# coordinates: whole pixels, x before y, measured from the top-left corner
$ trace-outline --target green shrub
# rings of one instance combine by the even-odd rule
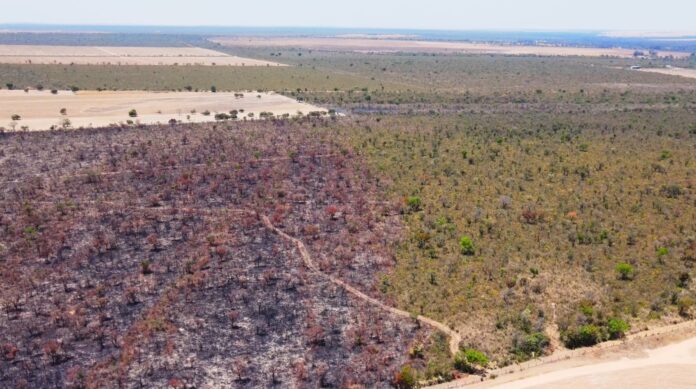
[[[137,117],[138,115],[137,111],[135,109],[131,109],[128,114],[130,118],[131,117]]]
[[[603,337],[600,327],[594,325],[588,324],[576,328],[572,328],[566,331],[564,338],[564,342],[567,347],[572,349],[582,347],[586,347],[594,345],[602,341]]]
[[[634,269],[633,266],[627,263],[622,262],[622,263],[617,264],[615,268],[616,272],[619,274],[619,278],[622,280],[629,280],[633,278]]]
[[[460,243],[462,254],[469,256],[474,255],[475,253],[475,248],[473,242],[471,238],[467,236],[463,236],[460,240]]]
[[[409,211],[414,212],[420,211],[422,206],[422,201],[420,197],[414,196],[410,196],[412,197],[407,197],[406,202],[406,204],[409,209]]]
[[[519,357],[524,360],[540,356],[549,345],[550,343],[548,336],[540,332],[536,332],[515,339],[514,349],[513,352]]]
[[[626,332],[630,329],[630,325],[622,319],[614,318],[609,320],[607,324],[609,335],[611,339],[618,339],[623,338]]]
[[[455,368],[463,372],[468,373],[474,373],[477,369],[483,368],[487,366],[489,361],[488,357],[480,351],[473,349],[465,349],[461,350],[455,354],[454,361]]]

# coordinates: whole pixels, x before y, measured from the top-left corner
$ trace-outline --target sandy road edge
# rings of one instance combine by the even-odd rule
[[[578,364],[574,366],[563,366],[559,369],[573,368],[580,366],[588,366],[604,362],[607,360],[588,361],[582,363],[581,358],[589,356],[596,353],[620,348],[642,340],[675,333],[682,331],[696,334],[696,319],[683,322],[662,326],[628,335],[624,339],[604,342],[591,347],[582,348],[571,350],[565,349],[550,355],[525,362],[487,371],[486,380],[479,376],[470,376],[457,380],[428,387],[435,389],[451,389],[477,386],[482,382],[494,385],[492,381],[494,376],[497,383],[504,384],[548,373],[557,370],[543,371],[543,369],[555,363],[577,360]],[[535,369],[540,371],[535,374]]]

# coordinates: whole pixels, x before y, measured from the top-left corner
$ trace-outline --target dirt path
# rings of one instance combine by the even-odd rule
[[[378,300],[371,297],[362,292],[340,279],[322,272],[313,260],[306,247],[303,242],[287,234],[273,225],[268,217],[264,215],[261,218],[265,226],[287,240],[291,241],[298,249],[305,265],[311,270],[326,278],[331,282],[341,287],[358,298],[370,304],[378,307],[393,314],[406,318],[413,317],[410,313],[387,305]],[[453,355],[459,350],[459,344],[461,340],[461,336],[456,332],[444,324],[420,315],[415,318],[422,323],[428,325],[445,333],[450,337],[449,347]]]
[[[434,386],[432,388],[444,389],[465,388],[507,388],[511,389],[532,388],[613,388],[619,386],[642,388],[651,388],[660,386],[677,388],[696,387],[696,321],[690,321],[664,326],[629,335],[626,339],[602,343],[592,347],[570,350],[563,350],[548,356],[522,363],[489,371],[488,378],[483,383],[481,377],[476,376]],[[675,341],[679,343],[664,345]]]

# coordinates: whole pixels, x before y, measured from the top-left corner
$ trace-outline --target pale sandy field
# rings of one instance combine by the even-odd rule
[[[512,389],[535,388],[543,389],[562,388],[566,389],[583,388],[612,389],[620,387],[629,388],[696,388],[696,337],[683,342],[651,350],[646,350],[644,355],[607,362],[561,370],[499,385],[492,387],[503,389]]]
[[[234,93],[190,92],[158,92],[128,91],[110,92],[80,91],[76,93],[60,91],[56,96],[49,92],[6,90],[0,90],[0,126],[10,131],[13,126],[12,115],[16,114],[21,116],[20,120],[14,122],[14,128],[19,131],[23,125],[32,130],[47,130],[54,126],[60,127],[65,119],[69,119],[72,128],[87,127],[101,127],[113,124],[125,123],[129,120],[144,124],[168,123],[171,118],[184,122],[204,122],[215,121],[214,116],[216,112],[227,113],[232,110],[245,110],[238,115],[240,119],[250,113],[254,113],[254,118],[258,118],[261,112],[271,112],[276,116],[286,114],[294,116],[301,112],[306,115],[310,112],[326,110],[274,93],[245,92],[243,98],[237,98]],[[131,109],[135,109],[139,115],[132,119],[128,114]],[[67,109],[67,115],[60,115],[61,108]],[[206,110],[211,112],[210,116],[201,115]]]
[[[249,37],[219,37],[211,40],[224,45],[255,47],[299,47],[307,49],[365,52],[439,52],[485,54],[518,55],[563,56],[607,56],[632,58],[635,50],[629,49],[614,48],[610,49],[542,46],[500,45],[478,43],[435,41],[397,40],[336,37],[329,38]],[[689,57],[689,53],[675,52],[658,52],[659,56]]]
[[[233,56],[212,50],[194,47],[108,47],[86,46],[51,46],[29,45],[0,45],[0,63],[24,64],[28,63],[39,64],[110,64],[133,65],[199,65],[240,66],[281,66],[281,64]]]
[[[656,73],[668,75],[679,76],[688,78],[692,78],[696,79],[696,69],[678,68],[643,68],[639,71]]]

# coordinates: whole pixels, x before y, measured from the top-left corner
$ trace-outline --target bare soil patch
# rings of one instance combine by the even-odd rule
[[[621,48],[589,48],[573,47],[508,45],[464,42],[374,39],[337,37],[331,38],[251,37],[220,37],[211,40],[217,43],[232,46],[263,47],[300,47],[309,49],[337,51],[372,52],[433,52],[456,53],[485,54],[559,56],[606,56],[628,58],[633,58],[634,50]],[[675,52],[659,52],[658,56],[688,57],[689,53]]]
[[[157,65],[194,65],[249,66],[282,66],[277,63],[233,56],[212,50],[194,47],[108,47],[86,46],[54,46],[32,45],[0,45],[0,63],[23,64],[84,64]]]
[[[696,79],[696,69],[678,68],[646,68],[640,69],[640,71],[670,75]]]
[[[273,93],[185,92],[105,91],[101,92],[91,91],[67,92],[61,91],[55,95],[48,91],[18,91],[0,90],[0,127],[19,129],[26,127],[30,130],[48,130],[53,126],[62,127],[66,119],[70,121],[69,127],[99,127],[130,122],[145,124],[167,123],[172,119],[183,122],[206,122],[215,121],[215,113],[229,113],[233,110],[237,110],[239,119],[247,118],[247,120],[259,118],[262,112],[270,112],[277,116],[287,114],[293,116],[301,112],[305,114],[315,111],[327,112],[326,110]],[[136,110],[137,116],[132,118],[129,114],[132,109]],[[13,115],[20,115],[20,120],[12,120]],[[61,109],[65,109],[65,115],[61,114]],[[210,114],[204,115],[207,110]]]

